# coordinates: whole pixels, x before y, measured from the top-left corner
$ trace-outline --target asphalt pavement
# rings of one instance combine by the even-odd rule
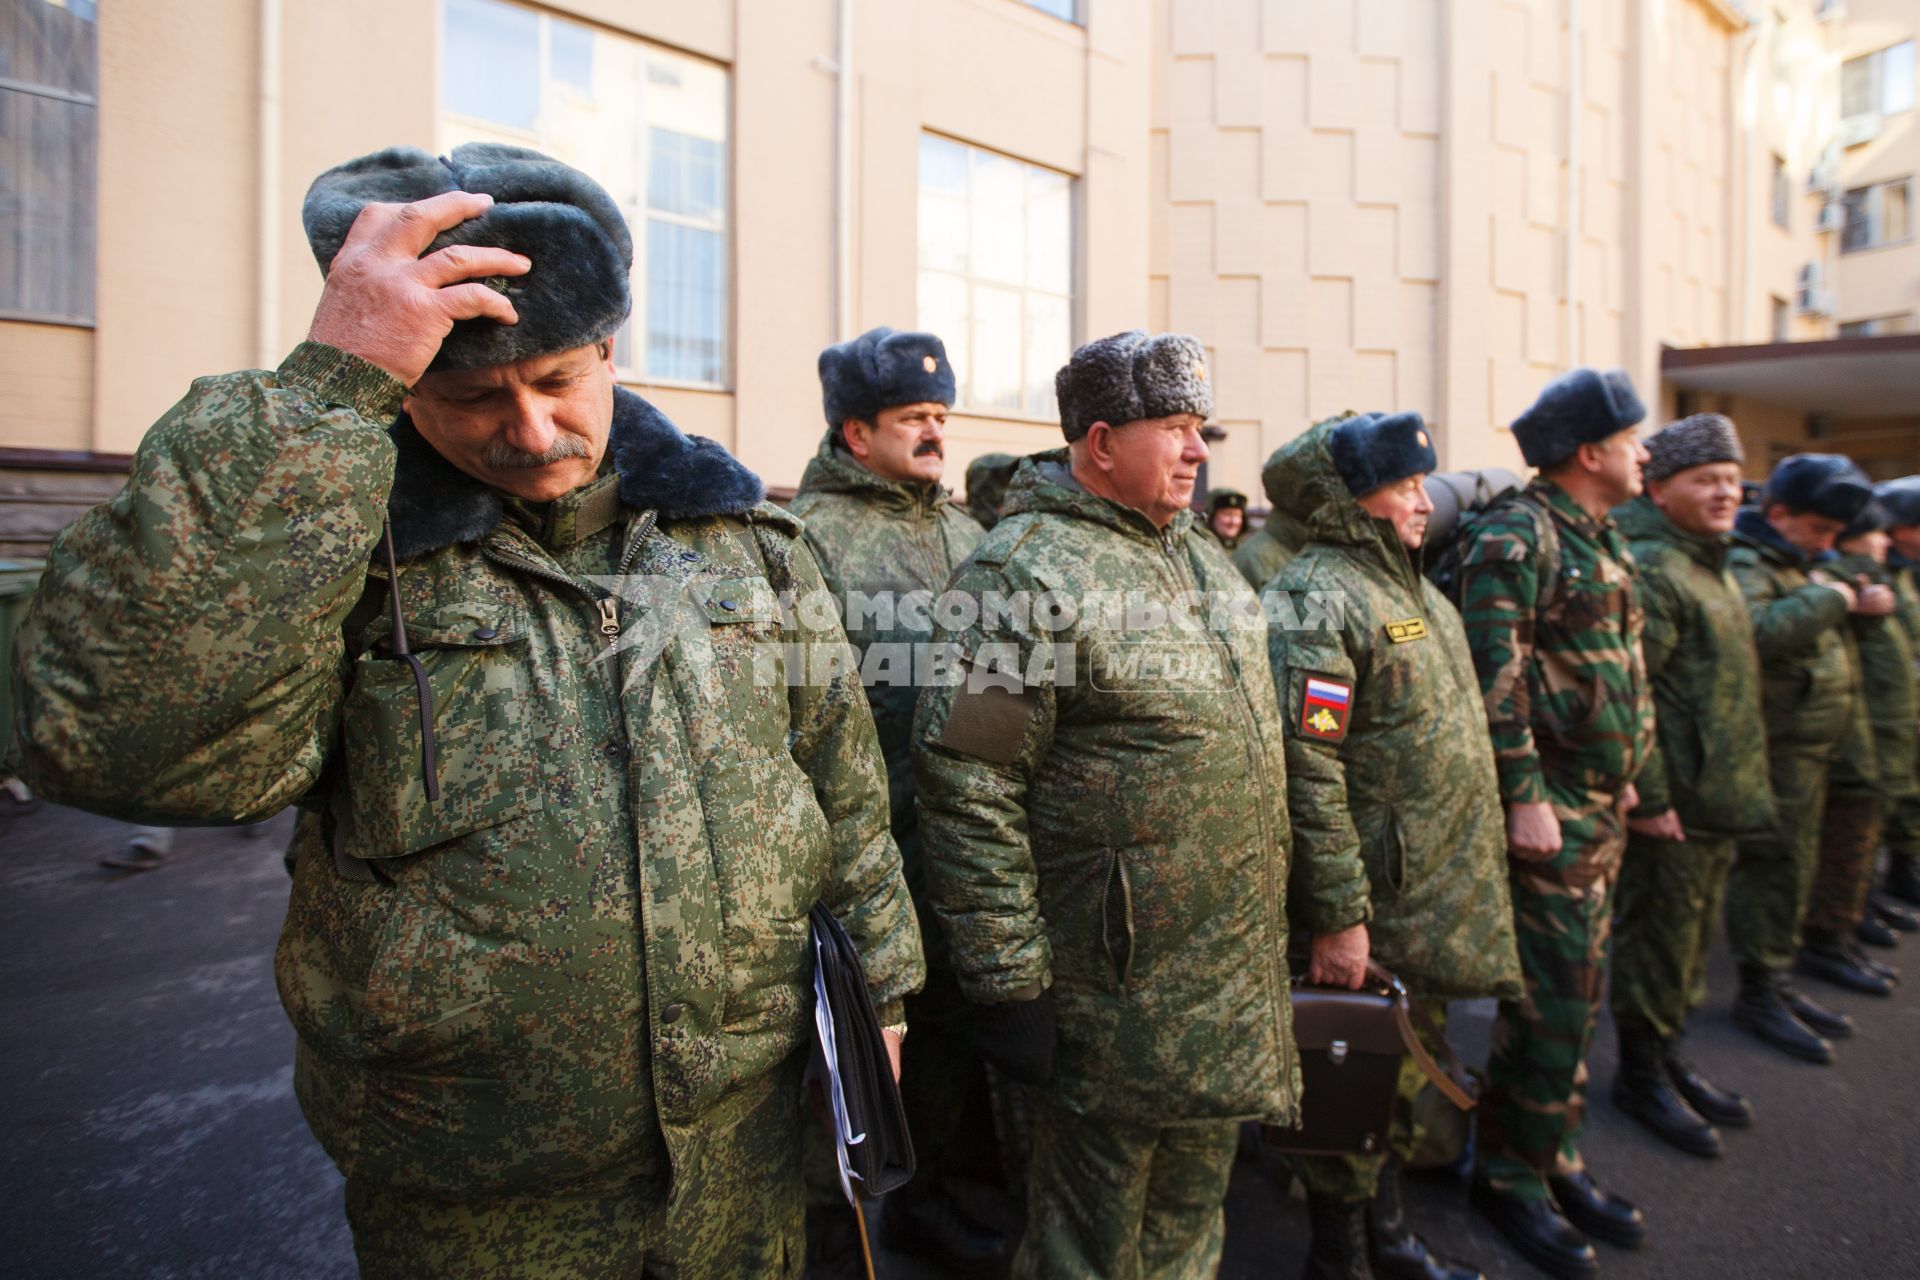
[[[307,1131],[291,1093],[292,1034],[278,1005],[270,962],[288,891],[280,856],[292,821],[285,814],[257,836],[235,829],[182,830],[168,865],[148,872],[112,872],[98,865],[131,831],[122,824],[50,806],[0,825],[0,1159],[0,1275],[25,1280],[337,1279],[355,1275],[337,1173]],[[1651,1239],[1638,1253],[1601,1247],[1604,1277],[1756,1279],[1920,1277],[1920,1000],[1910,991],[1882,1001],[1818,990],[1859,1024],[1835,1068],[1805,1067],[1762,1048],[1731,1026],[1725,1010],[1733,975],[1722,951],[1712,971],[1713,1001],[1697,1020],[1690,1051],[1711,1077],[1748,1092],[1760,1115],[1754,1130],[1727,1133],[1727,1157],[1703,1162],[1659,1145],[1611,1107],[1612,1029],[1603,1023],[1592,1061],[1595,1089],[1585,1153],[1597,1179],[1646,1208]],[[1238,1165],[1229,1202],[1227,1280],[1299,1276],[1306,1240],[1305,1205],[1283,1192],[1265,1155]],[[1492,1280],[1538,1277],[1468,1210],[1462,1183],[1426,1177],[1409,1185],[1415,1219],[1435,1245],[1478,1262]],[[1483,1061],[1491,1008],[1466,1004],[1455,1008],[1451,1032],[1467,1061]],[[881,1256],[879,1274],[908,1280],[940,1274],[910,1260]],[[1920,940],[1906,948],[1920,984]]]

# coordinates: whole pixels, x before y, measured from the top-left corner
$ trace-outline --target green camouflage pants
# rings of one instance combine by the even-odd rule
[[[350,1178],[346,1185],[346,1208],[363,1280],[546,1280],[736,1280],[740,1277],[798,1277],[804,1260],[802,1191],[799,1158],[802,1117],[797,1067],[789,1064],[752,1088],[765,1094],[730,1131],[715,1136],[670,1192],[664,1177],[584,1190],[454,1201],[405,1193]]]
[[[1687,1016],[1706,999],[1706,970],[1714,923],[1736,851],[1732,837],[1690,836],[1684,843],[1629,834],[1615,893],[1610,1006],[1617,1024],[1643,1026],[1667,1041],[1681,1036]]]
[[[1238,1124],[1229,1120],[1155,1127],[1067,1112],[1043,1094],[1036,1111],[1034,1150],[1028,1176],[1028,1225],[1012,1269],[1017,1280],[1086,1280],[1202,1280],[1216,1275],[1224,1239],[1223,1205],[1237,1147]]]
[[[1844,933],[1851,930],[1861,918],[1869,891],[1884,818],[1885,804],[1873,796],[1830,793],[1825,807],[1820,836],[1817,867],[1804,920],[1805,927]]]
[[[1481,1171],[1495,1187],[1527,1200],[1547,1197],[1546,1177],[1582,1169],[1577,1143],[1584,1126],[1587,1055],[1605,986],[1610,896],[1624,846],[1624,829],[1613,797],[1591,792],[1576,806],[1553,802],[1561,826],[1562,850],[1554,859],[1531,863],[1509,860],[1517,943],[1527,992],[1521,1001],[1502,1001],[1492,1039],[1485,1092],[1479,1106]]]
[[[1774,833],[1741,839],[1727,886],[1726,913],[1729,942],[1735,960],[1744,965],[1758,965],[1778,974],[1792,961],[1818,858],[1819,833],[1826,796],[1830,749],[1810,750],[1788,744],[1770,743],[1770,779],[1779,818]]]
[[[1902,798],[1893,805],[1885,819],[1884,841],[1891,855],[1896,858],[1920,859],[1920,792]]]
[[[1371,1155],[1327,1156],[1287,1156],[1286,1164],[1312,1196],[1353,1204],[1373,1199],[1388,1152]],[[1389,1144],[1390,1152],[1405,1164],[1412,1156],[1423,1134],[1414,1114],[1415,1101],[1428,1079],[1409,1054],[1401,1063]],[[1436,1028],[1445,1026],[1446,1002],[1416,998],[1414,1003],[1428,1014]],[[1439,1057],[1439,1047],[1417,1017],[1414,1028],[1429,1051]],[[1312,1106],[1311,1098],[1303,1105]]]

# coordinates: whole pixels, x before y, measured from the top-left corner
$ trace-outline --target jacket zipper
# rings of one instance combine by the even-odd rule
[[[591,602],[598,612],[600,633],[610,638],[617,636],[621,630],[618,593],[603,593],[561,572],[541,565],[488,544],[482,544],[482,552],[487,558],[564,587]],[[642,514],[629,544],[616,570],[617,574],[623,576],[631,570],[645,541],[657,524],[657,512],[649,511]]]

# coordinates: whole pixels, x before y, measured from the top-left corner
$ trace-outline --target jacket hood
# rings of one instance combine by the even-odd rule
[[[765,499],[761,480],[713,440],[683,434],[663,413],[639,396],[616,386],[607,456],[618,475],[622,503],[637,511],[654,510],[662,519],[688,519],[747,512]],[[497,526],[506,513],[502,494],[458,469],[423,438],[404,413],[389,430],[397,451],[394,482],[388,505],[396,558],[405,560],[458,543],[480,541]]]
[[[1062,448],[1022,458],[1009,485],[1001,520],[1025,513],[1062,515],[1091,521],[1129,535],[1157,540],[1162,534],[1142,512],[1090,492],[1071,476],[1069,450]],[[1183,536],[1195,524],[1192,510],[1178,512],[1165,531],[1171,537]]]
[[[901,507],[924,506],[939,507],[950,500],[950,491],[938,484],[912,484],[888,479],[872,472],[835,443],[839,430],[828,428],[816,453],[805,469],[798,489],[804,493],[833,493],[853,495],[884,505]]]
[[[1677,547],[1706,567],[1717,570],[1724,566],[1729,539],[1721,536],[1695,534],[1679,528],[1643,493],[1612,511],[1612,516],[1621,533],[1629,539],[1661,542]]]
[[[1390,523],[1368,515],[1349,490],[1336,465],[1329,443],[1334,428],[1352,414],[1316,422],[1307,432],[1276,451],[1263,471],[1263,482],[1276,509],[1293,513],[1305,527],[1307,541],[1346,546],[1376,552],[1389,567],[1412,564]]]
[[[1810,557],[1781,536],[1766,519],[1763,511],[1757,507],[1744,507],[1737,514],[1734,536],[1754,546],[1779,561],[1794,567],[1803,568],[1830,558],[1832,553]]]

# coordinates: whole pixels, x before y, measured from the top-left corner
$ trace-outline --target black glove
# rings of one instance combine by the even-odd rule
[[[973,1011],[973,1041],[978,1054],[1010,1078],[1026,1085],[1042,1085],[1052,1076],[1056,1036],[1055,1009],[1051,991],[1043,991],[1038,997],[1003,1003],[976,1005]]]

